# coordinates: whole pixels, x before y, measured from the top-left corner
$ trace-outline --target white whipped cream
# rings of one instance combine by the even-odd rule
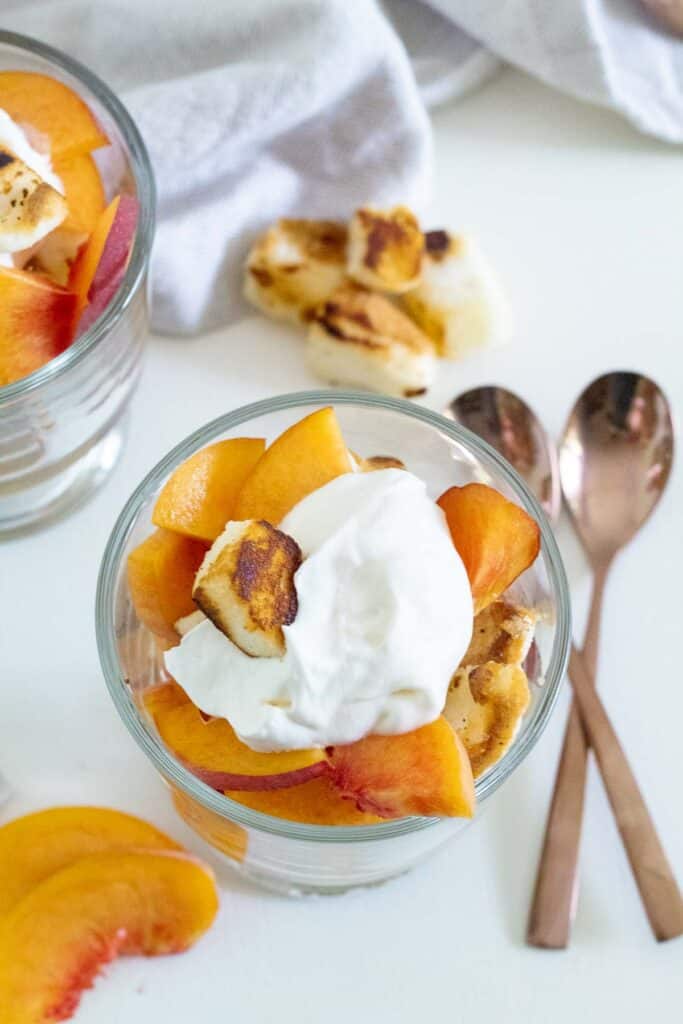
[[[284,519],[280,528],[298,541],[305,558],[295,577],[299,608],[294,622],[284,628],[286,652],[282,658],[249,658],[207,619],[193,628],[164,656],[167,669],[205,713],[227,719],[245,744],[259,751],[273,751],[351,743],[370,733],[395,734],[410,731],[436,719],[444,707],[449,682],[470,641],[473,615],[471,593],[465,569],[454,547],[441,509],[428,497],[424,481],[403,470],[391,469],[343,475],[303,499]]]
[[[65,194],[63,183],[53,170],[49,155],[37,151],[30,143],[26,134],[4,109],[0,108],[0,146],[6,147],[45,181],[63,195]]]

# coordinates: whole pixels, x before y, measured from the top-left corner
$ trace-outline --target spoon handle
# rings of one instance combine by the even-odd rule
[[[651,927],[658,941],[665,941],[683,935],[683,900],[674,875],[658,837],[656,829],[626,757],[581,655],[575,648],[570,654],[569,671],[576,699],[580,706],[583,723],[594,751],[605,787]]]
[[[588,746],[576,701],[572,701],[548,817],[527,931],[527,943],[541,948],[562,949],[567,947],[576,904],[578,881],[578,862],[587,769]],[[585,638],[584,656],[590,670],[595,676],[603,595],[610,563],[596,566]]]

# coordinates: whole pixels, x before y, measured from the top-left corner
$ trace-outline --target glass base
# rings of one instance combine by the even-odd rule
[[[0,537],[4,538],[25,533],[52,523],[82,504],[101,486],[116,464],[124,446],[128,425],[127,410],[104,434],[94,439],[56,467],[52,467],[32,483],[24,481],[15,491],[6,491],[0,487]]]

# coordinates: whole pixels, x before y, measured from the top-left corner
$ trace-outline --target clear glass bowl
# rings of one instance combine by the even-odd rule
[[[0,30],[0,70],[38,71],[65,82],[84,99],[104,128],[112,145],[93,153],[104,182],[108,199],[121,192],[135,196],[140,204],[138,225],[127,272],[116,296],[99,320],[62,354],[28,376],[0,389],[0,534],[42,523],[76,506],[100,484],[115,464],[124,440],[128,404],[138,379],[142,347],[148,326],[145,283],[154,230],[155,189],[152,170],[143,141],[129,114],[113,93],[87,69],[60,52],[27,37]]]
[[[547,723],[564,674],[570,639],[570,606],[565,574],[554,536],[538,504],[509,464],[475,435],[434,413],[406,401],[347,392],[315,391],[282,396],[246,406],[208,423],[172,450],[144,479],[123,509],[108,543],[99,574],[96,607],[96,631],[101,662],[110,694],[127,728],[169,786],[178,813],[205,840],[225,855],[226,860],[252,879],[289,894],[304,891],[332,892],[383,880],[407,870],[468,826],[463,819],[408,818],[370,826],[311,826],[258,813],[215,792],[186,770],[162,743],[153,724],[141,706],[140,695],[164,676],[162,657],[154,638],[140,622],[131,603],[126,576],[126,562],[129,552],[152,531],[151,514],[160,489],[171,472],[197,450],[220,439],[242,436],[262,436],[270,441],[298,419],[323,406],[334,406],[349,448],[363,455],[384,454],[399,456],[409,469],[425,480],[434,498],[449,486],[475,480],[491,484],[526,509],[540,524],[543,548],[537,561],[514,586],[519,597],[544,611],[536,636],[538,654],[530,708],[511,747],[500,761],[476,782],[479,806],[507,779],[530,751]]]

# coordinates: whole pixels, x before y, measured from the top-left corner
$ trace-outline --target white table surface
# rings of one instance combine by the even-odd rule
[[[78,1021],[181,1024],[220,1018],[239,1024],[371,1021],[536,1022],[675,1020],[683,1000],[683,940],[659,947],[650,934],[599,780],[591,772],[582,855],[582,888],[571,949],[560,954],[531,950],[524,945],[525,922],[566,711],[566,692],[551,724],[532,754],[472,829],[421,868],[384,886],[341,896],[288,901],[222,875],[222,907],[216,926],[191,953],[172,959],[119,961],[83,1000]],[[557,434],[574,398],[590,378],[610,368],[640,368],[665,385],[676,408],[683,400],[681,152],[639,136],[617,117],[567,100],[516,73],[506,72],[476,95],[435,115],[437,182],[433,224],[470,229],[479,235],[514,300],[518,324],[514,346],[444,368],[427,404],[437,408],[460,388],[496,381],[521,391]],[[194,341],[152,339],[133,415],[131,441],[113,477],[95,499],[65,522],[0,547],[1,614],[0,766],[15,786],[15,796],[0,811],[0,821],[50,804],[89,801],[137,812],[201,850],[189,831],[174,817],[160,782],[119,721],[104,688],[93,633],[94,590],[100,556],[118,511],[135,484],[169,447],[203,422],[237,405],[283,391],[316,386],[302,365],[296,336],[255,320]],[[657,516],[613,569],[604,622],[601,680],[605,699],[637,773],[672,862],[683,877],[681,615],[683,472],[679,461]],[[580,627],[590,581],[576,542],[565,523],[561,537]]]

